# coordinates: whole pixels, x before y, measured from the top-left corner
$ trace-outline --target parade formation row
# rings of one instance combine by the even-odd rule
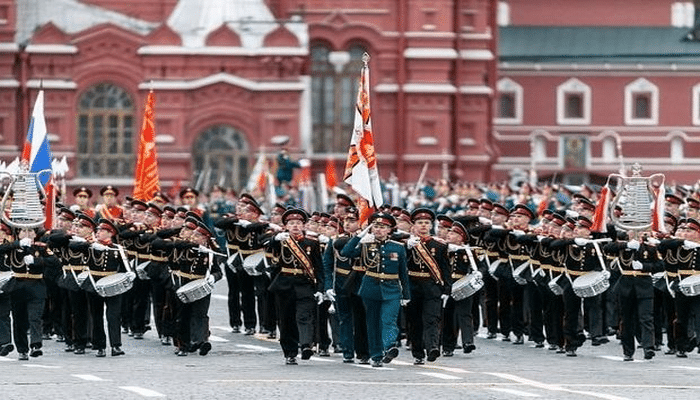
[[[404,338],[416,365],[476,349],[475,333],[483,325],[489,338],[522,345],[527,337],[535,346],[573,357],[588,338],[594,346],[605,344],[615,333],[621,341],[624,360],[633,360],[637,340],[647,360],[661,349],[665,329],[667,353],[686,358],[700,336],[700,288],[698,199],[668,193],[663,228],[623,229],[609,222],[594,228],[595,193],[575,192],[562,208],[558,197],[547,195],[516,197],[512,205],[486,196],[463,198],[462,206],[443,213],[444,202],[432,207],[381,206],[363,225],[353,198],[339,193],[332,210],[313,212],[278,203],[266,213],[253,195],[243,194],[228,202],[218,195],[204,206],[198,205],[199,191],[188,187],[179,192],[179,206],[171,205],[165,193],[155,193],[148,202],[127,198],[120,206],[116,187],[106,186],[100,190],[103,203],[94,208],[87,206],[92,193],[87,187],[74,190],[76,205],[59,208],[54,229],[18,228],[3,218],[0,233],[0,356],[6,356],[16,349],[20,360],[42,356],[42,341],[53,335],[66,343],[66,352],[82,355],[90,345],[98,358],[107,356],[107,337],[112,356],[122,355],[122,333],[139,340],[150,327],[152,308],[157,332],[164,346],[173,344],[176,356],[207,355],[211,350],[208,312],[213,286],[224,277],[228,288],[229,323],[233,332],[260,333],[279,341],[288,366],[314,355],[329,356],[331,349],[342,354],[344,363],[360,362],[380,367],[398,356]]]

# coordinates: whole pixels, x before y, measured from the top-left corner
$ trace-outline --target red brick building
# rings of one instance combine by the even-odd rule
[[[154,89],[157,144],[162,185],[168,187],[178,182],[206,187],[218,182],[240,189],[246,182],[257,152],[276,153],[283,141],[294,156],[309,158],[316,173],[324,170],[327,158],[335,160],[338,173],[344,165],[353,119],[356,88],[363,52],[369,52],[373,119],[380,174],[384,180],[395,174],[401,181],[414,180],[427,161],[432,175],[438,177],[445,162],[460,179],[489,180],[495,153],[490,135],[496,74],[496,5],[494,0],[235,0],[39,0],[31,2],[0,0],[0,160],[9,161],[18,155],[26,134],[28,117],[40,85],[46,92],[45,115],[55,157],[66,156],[70,167],[68,184],[98,187],[106,182],[131,187],[136,145],[147,91]]]
[[[528,171],[534,168],[540,179],[553,179],[575,184],[587,182],[600,183],[611,173],[619,171],[621,162],[628,168],[635,162],[642,164],[644,176],[659,172],[665,173],[667,183],[693,184],[699,179],[700,166],[700,42],[690,36],[695,19],[693,2],[628,0],[624,1],[588,0],[555,1],[547,0],[510,0],[499,3],[499,74],[493,139],[500,152],[493,169],[494,178],[505,179],[512,170]]]

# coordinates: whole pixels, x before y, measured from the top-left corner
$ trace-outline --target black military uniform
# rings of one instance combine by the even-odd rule
[[[654,355],[653,306],[654,291],[651,274],[663,271],[664,267],[656,247],[645,243],[640,243],[634,239],[629,241],[612,243],[604,247],[605,251],[619,257],[619,264],[622,275],[618,282],[620,301],[620,309],[622,321],[621,328],[621,335],[624,357],[624,361],[632,361],[635,348],[635,327],[639,327],[641,335],[641,344],[644,349],[644,359],[651,359]]]
[[[318,241],[305,236],[292,237],[284,233],[275,236],[270,245],[271,250],[277,262],[273,267],[273,278],[269,290],[275,293],[277,309],[279,317],[280,343],[288,365],[295,365],[297,353],[301,345],[302,359],[308,359],[313,353],[312,349],[313,344],[316,303],[315,298],[319,299],[324,286],[320,248]],[[283,214],[283,222],[288,230],[290,221],[299,221],[304,225],[308,219],[305,211],[297,209],[290,209]]]
[[[449,262],[447,256],[447,245],[434,239],[431,235],[419,238],[412,238],[407,241],[407,264],[411,293],[406,315],[411,343],[411,349],[415,364],[423,364],[427,349],[428,361],[435,361],[440,354],[440,332],[442,316],[442,301],[449,296],[452,282]],[[435,220],[435,215],[430,209],[420,208],[412,212],[411,217],[414,224],[421,219]]]
[[[5,258],[5,262],[10,266],[15,282],[11,290],[11,303],[14,341],[20,360],[27,360],[28,356],[37,357],[42,355],[42,322],[41,318],[46,296],[46,287],[42,274],[51,269],[60,270],[60,263],[44,243],[36,242],[30,236],[13,242],[0,245],[0,254]],[[26,336],[29,331],[29,338]],[[21,233],[17,236],[22,237]],[[32,230],[24,230],[28,232]]]

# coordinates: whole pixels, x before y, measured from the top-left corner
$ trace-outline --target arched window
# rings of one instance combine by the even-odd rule
[[[359,75],[362,65],[362,56],[365,51],[364,47],[357,45],[353,45],[346,51],[334,51],[323,45],[316,45],[311,48],[312,94],[312,145],[314,153],[344,153],[349,146],[354,120],[354,115]]]
[[[603,139],[602,144],[602,156],[603,162],[608,163],[612,163],[618,160],[617,151],[617,142],[615,137],[608,136]]]
[[[123,89],[110,83],[100,83],[88,89],[81,97],[79,102],[77,123],[78,140],[77,163],[79,176],[88,178],[93,177],[133,177],[135,163],[134,144],[134,104],[130,95]]]
[[[207,191],[215,184],[239,190],[246,185],[249,171],[249,147],[245,135],[231,126],[223,125],[217,125],[209,128],[200,134],[194,144],[193,151],[193,181],[198,189]]]
[[[681,164],[684,160],[684,143],[683,139],[679,134],[671,139],[670,148],[670,156],[672,164]]]

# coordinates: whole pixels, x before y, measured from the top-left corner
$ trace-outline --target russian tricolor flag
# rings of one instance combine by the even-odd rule
[[[38,95],[34,106],[26,140],[22,154],[21,161],[26,161],[29,166],[29,172],[39,172],[43,170],[52,170],[51,162],[52,156],[47,135],[47,130],[44,115],[44,93],[42,89]],[[41,184],[45,186],[51,175],[46,173],[39,176]]]
[[[21,158],[21,162],[27,162],[30,172],[36,173],[46,170],[52,171],[51,159],[52,161],[52,156],[47,135],[47,131],[44,113],[44,92],[42,89],[38,94],[34,107],[28,130],[27,138],[24,145]],[[44,188],[46,197],[46,218],[45,229],[51,229],[53,221],[53,216],[55,204],[55,195],[53,187],[52,173],[44,173],[38,176],[38,178]]]

